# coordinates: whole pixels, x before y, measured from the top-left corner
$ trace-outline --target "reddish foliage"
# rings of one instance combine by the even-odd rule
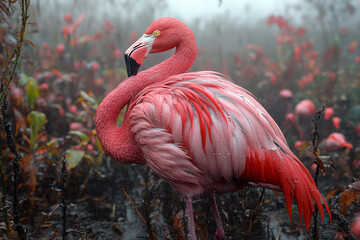
[[[340,126],[341,118],[337,117],[333,117],[332,121],[335,128],[336,129],[340,129]]]
[[[56,51],[58,55],[63,56],[64,56],[65,52],[65,48],[64,44],[60,44],[56,47]]]
[[[64,21],[69,25],[73,24],[72,23],[73,18],[71,13],[66,13],[64,16]]]
[[[270,83],[273,85],[275,85],[277,81],[277,77],[275,75],[271,75],[270,78]]]
[[[312,51],[305,52],[307,53],[305,54],[308,58],[315,59],[318,57],[318,53],[316,51],[312,50]]]
[[[349,49],[349,53],[354,53],[355,50],[358,44],[357,41],[352,41],[349,46],[348,51]]]
[[[329,76],[332,82],[334,82],[336,78],[336,77],[335,73],[331,72],[328,72],[328,76]]]
[[[296,34],[298,37],[303,37],[304,36],[306,32],[306,28],[305,27],[301,27],[297,29]]]
[[[121,58],[122,57],[122,53],[120,49],[116,49],[114,53],[115,59],[117,59],[117,60]]]
[[[313,74],[309,74],[307,75],[300,80],[298,84],[300,87],[304,87],[306,84],[310,84],[313,80],[314,79],[314,75]]]
[[[300,62],[302,58],[301,57],[301,48],[295,45],[294,48],[294,52],[295,60],[299,62],[299,60]]]
[[[114,27],[109,20],[105,20],[104,25],[106,29],[107,32],[110,33],[111,33],[114,28]]]
[[[99,65],[97,63],[93,63],[91,66],[92,70],[95,72],[97,72],[99,68]]]
[[[135,29],[134,31],[132,31],[130,39],[131,43],[134,43],[137,39],[138,33]]]
[[[330,120],[334,114],[334,109],[330,107],[329,107],[325,109],[324,118],[326,120]]]
[[[341,33],[347,33],[348,32],[348,28],[347,27],[343,27],[340,29]]]

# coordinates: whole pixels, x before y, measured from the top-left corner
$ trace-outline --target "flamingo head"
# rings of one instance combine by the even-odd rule
[[[185,38],[194,38],[192,31],[183,23],[177,19],[168,17],[163,17],[165,18],[160,18],[151,23],[142,36],[133,44],[126,50],[124,55],[127,68],[127,72],[129,77],[137,74],[138,70],[143,63],[144,59],[147,58],[150,53],[154,53],[163,52],[171,49],[178,46]]]

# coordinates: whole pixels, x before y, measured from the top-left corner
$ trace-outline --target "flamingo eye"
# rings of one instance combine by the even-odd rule
[[[153,33],[153,36],[157,37],[160,36],[160,31],[159,30],[155,30]]]

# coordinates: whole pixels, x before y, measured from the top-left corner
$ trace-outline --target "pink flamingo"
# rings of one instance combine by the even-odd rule
[[[223,75],[213,72],[199,72],[185,73],[192,65],[196,57],[197,49],[195,38],[191,30],[179,20],[167,17],[156,20],[146,30],[144,35],[125,51],[125,56],[129,78],[121,83],[104,98],[97,110],[95,122],[98,137],[106,153],[120,162],[146,164],[158,175],[168,182],[185,196],[190,239],[196,239],[192,203],[192,197],[204,193],[208,193],[217,226],[216,237],[221,240],[225,235],[214,197],[214,192],[221,193],[236,191],[245,185],[265,187],[274,190],[283,191],[290,219],[292,199],[296,198],[300,215],[304,217],[305,225],[308,230],[316,204],[323,216],[322,200],[329,214],[329,209],[309,173],[301,162],[290,150],[280,129],[267,112],[248,91],[233,83]],[[147,70],[137,73],[144,60],[151,53],[166,51],[176,47],[176,51],[170,58]],[[127,110],[121,128],[116,124],[119,113],[127,104]]]
[[[353,147],[353,145],[351,143],[347,142],[345,137],[342,133],[334,132],[335,133],[331,133],[321,144],[321,147],[326,150],[331,151],[340,151],[346,149],[344,148],[352,149]]]
[[[295,107],[295,115],[296,119],[295,126],[300,136],[300,140],[305,141],[305,132],[310,129],[307,127],[308,128],[305,127],[306,130],[304,130],[303,129],[300,125],[304,126],[303,125],[305,119],[307,123],[311,121],[307,121],[310,120],[316,112],[316,108],[313,102],[309,99],[307,99],[300,101]]]

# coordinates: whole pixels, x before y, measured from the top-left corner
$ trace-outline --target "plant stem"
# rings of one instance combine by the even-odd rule
[[[66,155],[68,153],[63,154],[61,173],[60,187],[61,193],[61,204],[63,217],[63,221],[62,226],[63,224],[62,235],[62,239],[65,240],[66,238],[66,230],[67,214],[66,196],[67,196],[65,185],[66,185],[67,170],[66,169]]]
[[[3,216],[4,222],[6,226],[7,233],[7,237],[9,237],[9,233],[10,233],[9,229],[9,225],[7,212],[6,207],[6,196],[7,194],[5,180],[5,167],[3,154],[0,148],[1,167],[0,171],[1,175],[1,181],[3,193],[3,195],[1,199],[2,203],[3,211]]]
[[[19,205],[18,192],[18,187],[20,172],[20,167],[18,162],[21,156],[17,150],[14,136],[13,125],[8,119],[6,113],[7,105],[6,94],[2,106],[3,121],[3,125],[5,129],[7,141],[8,146],[10,150],[14,155],[13,162],[12,160],[13,166],[13,176],[12,180],[13,184],[13,207],[12,205],[13,215],[14,227],[18,235],[21,240],[26,240],[26,234],[24,229],[20,221],[19,213],[18,209]]]
[[[316,165],[316,172],[314,180],[317,187],[318,174],[319,174],[320,167],[319,169],[319,164],[321,164],[323,169],[325,169],[322,164],[318,156],[317,148],[320,141],[320,136],[318,132],[318,121],[320,120],[325,109],[323,105],[322,109],[316,112],[312,120],[313,126],[314,124],[314,128],[312,131],[311,136],[313,148],[312,152],[315,157],[316,160],[314,161]],[[315,207],[314,218],[314,225],[312,233],[312,239],[316,239],[315,240],[319,239],[319,230],[317,226],[318,207]]]
[[[14,63],[10,76],[6,83],[4,90],[2,85],[1,88],[2,91],[0,97],[0,103],[2,102],[11,81],[12,80],[18,65],[21,53],[22,47],[24,41],[24,37],[25,33],[28,16],[28,9],[30,4],[30,0],[23,0],[20,2],[22,14],[21,26],[20,31],[18,34],[18,36],[16,48],[8,61],[8,62],[4,70],[1,83],[3,84],[5,81],[5,76],[7,71],[9,67],[12,62]],[[15,58],[14,62],[10,60],[15,56]]]
[[[266,188],[262,188],[262,192],[261,193],[255,210],[252,217],[247,233],[245,238],[248,239],[249,239],[249,238],[252,228],[254,222],[259,209],[261,203],[264,195],[265,189]]]

